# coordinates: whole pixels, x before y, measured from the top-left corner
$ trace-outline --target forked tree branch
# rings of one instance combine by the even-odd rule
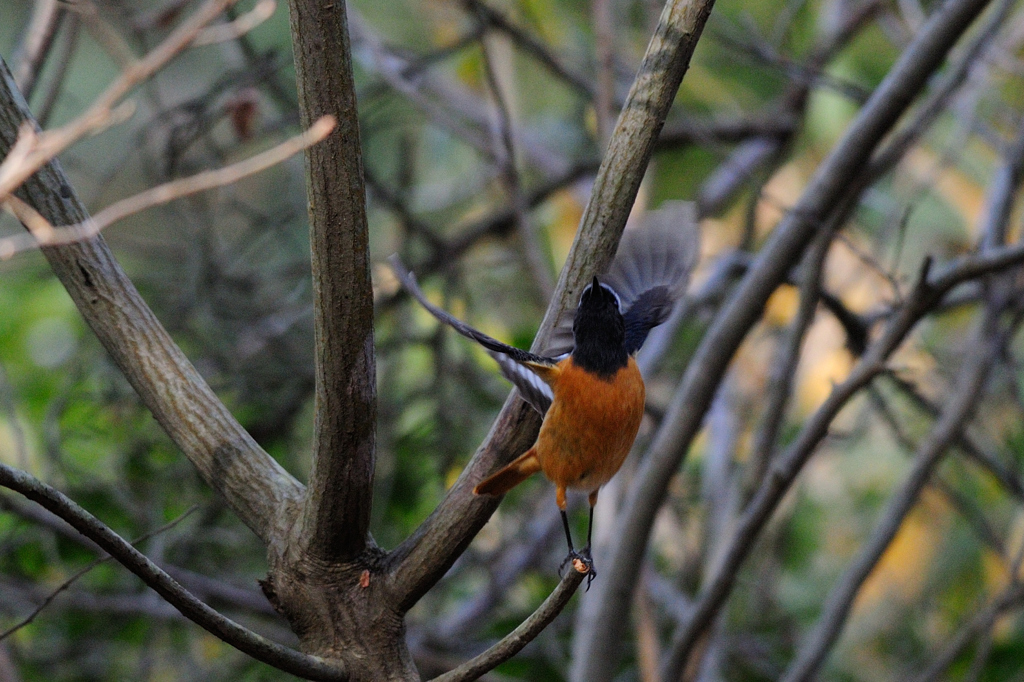
[[[312,257],[316,385],[312,468],[303,509],[299,548],[324,561],[350,560],[366,546],[371,504],[376,432],[376,381],[373,333],[373,304],[361,150],[345,1],[289,0],[301,124],[306,127],[325,114],[337,117],[338,130],[306,154],[306,176]]]
[[[995,249],[987,253],[956,260],[931,276],[930,259],[924,261],[918,283],[892,317],[882,334],[873,342],[845,380],[834,389],[825,401],[806,422],[787,450],[772,466],[755,495],[744,511],[722,552],[716,573],[708,580],[695,604],[689,620],[678,629],[662,670],[665,679],[676,679],[702,634],[714,619],[731,592],[741,566],[755,546],[755,540],[818,445],[827,434],[832,421],[850,399],[884,369],[884,364],[918,322],[935,307],[952,288],[971,279],[1020,265],[1024,260],[1024,244]]]
[[[564,311],[574,306],[589,279],[607,266],[613,256],[657,140],[713,4],[713,0],[668,0],[612,135],[606,155],[600,167],[589,202],[544,319],[533,345],[537,349],[544,346],[551,329]],[[472,495],[472,486],[497,467],[522,453],[531,443],[541,422],[537,414],[514,394],[507,401],[488,436],[440,505],[411,537],[400,545],[391,556],[392,574],[401,607],[409,608],[443,575],[495,510],[498,499]]]
[[[288,515],[296,509],[304,488],[253,440],[221,402],[166,332],[110,251],[101,235],[84,241],[41,249],[53,270],[96,335],[153,415],[207,482],[263,541],[269,544],[282,536]],[[17,194],[54,226],[86,223],[88,215],[57,160],[50,160],[24,183]],[[0,58],[0,155],[8,155],[23,124],[36,126],[27,105],[16,88],[6,64]]]
[[[971,350],[954,383],[955,391],[943,408],[942,414],[927,438],[918,449],[911,472],[892,496],[870,536],[829,594],[817,623],[805,639],[796,656],[781,679],[785,682],[805,682],[815,676],[842,630],[859,590],[902,525],[904,519],[917,502],[922,491],[943,456],[965,428],[980,400],[984,385],[999,354],[1012,334],[999,329],[1000,306],[991,304],[983,313],[972,342],[967,347]]]

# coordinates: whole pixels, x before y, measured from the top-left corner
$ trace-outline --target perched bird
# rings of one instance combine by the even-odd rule
[[[427,301],[414,279],[395,255],[389,260],[396,275],[412,296],[440,321],[483,346],[498,363],[503,374],[517,387],[523,398],[544,417],[536,442],[529,450],[475,486],[474,494],[502,495],[539,470],[556,485],[556,502],[560,510],[570,553],[565,562],[573,561],[580,572],[589,572],[588,583],[596,574],[590,554],[594,507],[600,488],[616,474],[631,449],[643,416],[645,399],[645,386],[634,358],[652,328],[668,319],[677,300],[682,296],[700,251],[694,206],[690,202],[669,202],[625,230],[609,270],[586,286],[575,311],[568,311],[555,327],[550,346],[539,355],[504,344],[477,330]],[[574,549],[566,512],[566,489],[582,490],[589,494],[590,512],[587,543],[581,553]]]

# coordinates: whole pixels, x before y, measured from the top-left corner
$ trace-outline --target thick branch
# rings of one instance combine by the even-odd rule
[[[63,519],[140,578],[185,616],[225,642],[258,660],[290,673],[307,679],[340,681],[349,679],[346,671],[337,664],[304,654],[268,640],[228,619],[196,598],[138,550],[91,514],[58,491],[27,474],[0,463],[0,484],[23,495]]]
[[[347,560],[365,548],[372,496],[376,413],[376,382],[373,337],[373,306],[361,152],[345,3],[295,0],[289,2],[301,121],[304,128],[323,115],[335,115],[339,129],[305,157],[311,240],[316,360],[316,394],[312,469],[303,512],[300,547],[324,561]]]
[[[589,279],[607,265],[612,258],[656,142],[711,8],[713,0],[668,0],[613,133],[606,156],[598,172],[592,194],[533,348],[543,347],[548,334],[562,312],[574,304]],[[496,499],[472,496],[472,486],[499,465],[522,453],[531,443],[541,420],[519,397],[510,397],[487,438],[443,501],[420,528],[394,552],[391,559],[401,606],[409,608],[442,576],[497,507]]]
[[[100,236],[77,243],[45,248],[43,253],[87,322],[151,412],[212,488],[222,495],[239,517],[265,542],[273,541],[285,513],[302,497],[302,486],[262,450],[227,410],[173,341],[147,306]],[[82,223],[89,217],[58,162],[52,160],[26,181],[18,193],[52,224],[57,226]],[[14,87],[7,65],[0,59],[0,156],[9,153],[23,121],[35,125],[25,101]]]
[[[833,152],[818,169],[796,207],[787,214],[703,340],[687,370],[681,390],[677,394],[665,418],[670,427],[663,430],[630,487],[617,533],[624,541],[617,544],[594,596],[599,605],[593,621],[599,624],[580,651],[573,677],[577,680],[603,680],[611,677],[626,621],[619,616],[627,611],[653,520],[663,500],[670,479],[684,457],[734,353],[759,316],[769,296],[785,278],[818,229],[846,191],[848,183],[867,162],[873,150],[921,90],[963,32],[986,5],[987,0],[950,0],[934,14],[863,108]]]

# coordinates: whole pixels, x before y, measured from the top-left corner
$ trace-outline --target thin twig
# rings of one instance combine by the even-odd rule
[[[27,227],[30,232],[0,239],[0,260],[7,260],[17,253],[45,246],[72,243],[95,236],[111,225],[127,217],[156,206],[203,191],[232,184],[243,178],[265,170],[324,139],[335,128],[335,119],[325,115],[306,131],[270,149],[239,162],[221,168],[210,170],[162,184],[110,205],[82,223],[68,226],[54,227],[36,210],[13,195],[4,202],[5,207]]]
[[[273,642],[232,621],[199,600],[133,546],[87,511],[58,491],[26,473],[0,463],[0,485],[20,493],[60,517],[115,558],[185,616],[223,641],[256,659],[286,672],[309,679],[341,682],[349,678],[343,664],[307,655]]]
[[[538,296],[539,301],[542,305],[550,300],[554,287],[551,275],[529,212],[529,207],[523,192],[517,163],[516,142],[514,136],[512,116],[491,58],[485,37],[480,42],[486,79],[497,110],[499,121],[499,135],[503,153],[497,157],[501,160],[501,177],[511,200],[516,219],[515,221],[525,256]]]
[[[101,564],[113,558],[110,554],[105,553],[75,573],[49,593],[39,605],[27,616],[19,622],[0,634],[0,641],[2,641],[20,629],[28,625],[60,594],[66,590],[80,578]],[[193,513],[199,509],[199,505],[193,505],[179,516],[171,521],[132,540],[130,544],[137,545],[157,535],[173,528]]]
[[[233,19],[225,24],[212,26],[201,31],[192,42],[192,46],[201,46],[236,40],[253,30],[273,15],[277,5],[276,0],[259,0],[253,8],[244,14]]]
[[[0,199],[4,199],[47,162],[76,141],[88,134],[98,131],[116,119],[115,113],[119,101],[137,84],[147,79],[190,44],[204,27],[236,0],[207,0],[189,19],[180,25],[159,45],[123,71],[92,104],[85,112],[63,127],[34,135],[29,153],[25,157],[13,160],[7,158],[0,166]]]

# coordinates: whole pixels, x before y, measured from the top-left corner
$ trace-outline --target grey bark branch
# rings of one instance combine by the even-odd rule
[[[72,244],[45,248],[41,250],[84,318],[155,418],[210,485],[264,542],[272,542],[302,496],[303,487],[260,447],[224,406],[173,341],[136,290],[100,236]],[[56,159],[47,164],[26,181],[18,193],[55,226],[83,223],[89,216]],[[0,156],[6,156],[17,137],[19,126],[26,121],[36,124],[5,63],[0,58]]]
[[[95,517],[58,491],[25,473],[0,463],[0,484],[25,496],[63,519],[140,578],[185,616],[225,642],[258,660],[295,675],[311,680],[345,681],[349,678],[343,666],[299,652],[266,639],[228,619],[196,598],[138,550]]]
[[[944,454],[963,437],[966,427],[980,400],[984,386],[996,361],[1019,324],[1020,319],[1006,329],[1000,329],[999,320],[1007,301],[1006,295],[991,295],[968,345],[969,353],[954,383],[956,390],[944,406],[934,427],[918,449],[910,475],[892,496],[871,535],[830,593],[818,621],[782,678],[783,682],[804,682],[814,677],[840,634],[858,591],[892,540],[915,503]],[[1019,176],[1024,159],[1024,134],[1010,148],[989,191],[986,203],[988,208],[981,227],[982,250],[991,249],[1004,242],[1016,185],[1012,180]],[[1006,11],[1003,2],[982,34],[989,33]],[[969,52],[974,53],[980,49],[976,43]]]
[[[593,598],[600,604],[593,620],[598,624],[582,648],[572,679],[593,681],[610,679],[626,623],[619,615],[626,612],[656,512],[665,496],[669,480],[682,461],[734,353],[760,315],[766,301],[794,265],[812,237],[846,193],[848,183],[868,161],[874,149],[916,97],[958,39],[987,4],[987,0],[950,0],[937,10],[862,109],[837,146],[817,170],[798,203],[778,225],[763,250],[701,342],[665,419],[671,425],[660,433],[628,492],[616,535],[624,540],[616,546]]]
[[[566,606],[586,575],[570,568],[555,589],[531,615],[510,633],[484,652],[449,672],[435,678],[430,682],[462,682],[476,679],[512,657],[542,632]]]
[[[805,682],[815,675],[840,633],[859,589],[895,536],[907,514],[911,510],[939,461],[963,430],[977,405],[985,382],[998,355],[1009,335],[998,330],[999,309],[990,306],[985,312],[972,341],[967,347],[973,349],[954,384],[957,388],[929,436],[919,448],[910,474],[890,499],[870,537],[828,596],[818,622],[801,647],[796,658],[781,679],[785,682]]]
[[[345,3],[340,0],[330,3],[295,0],[289,1],[301,123],[304,127],[327,113],[338,119],[338,130],[305,154],[311,242],[315,336],[316,390],[312,469],[303,510],[299,546],[322,561],[350,560],[366,546],[372,496],[376,423],[376,383],[373,335],[373,304],[361,152]]]
[[[555,293],[534,343],[534,349],[543,346],[550,331],[564,310],[574,305],[588,280],[610,262],[660,132],[713,4],[712,0],[668,1],[618,120],[575,239],[555,289]],[[522,453],[530,445],[540,424],[539,416],[514,394],[509,398],[487,438],[439,506],[416,532],[396,549],[391,558],[392,573],[402,605],[408,608],[442,576],[497,507],[497,500],[472,496],[471,487],[497,466]]]
[[[1018,244],[953,262],[929,278],[930,260],[925,261],[918,284],[892,318],[879,338],[872,344],[844,382],[837,387],[805,424],[789,448],[772,467],[758,491],[745,510],[722,558],[718,570],[703,589],[689,621],[678,630],[662,672],[666,679],[676,679],[702,633],[718,613],[733,587],[740,567],[753,548],[754,541],[817,446],[827,434],[831,422],[848,400],[883,370],[884,363],[902,342],[911,329],[954,287],[967,280],[1024,263],[1024,245]]]
[[[755,490],[760,485],[776,451],[778,435],[783,425],[804,340],[814,318],[821,295],[824,266],[835,232],[821,233],[804,261],[804,270],[800,287],[800,302],[796,317],[787,330],[774,355],[766,389],[765,407],[754,435],[750,459],[744,487],[749,491]]]

